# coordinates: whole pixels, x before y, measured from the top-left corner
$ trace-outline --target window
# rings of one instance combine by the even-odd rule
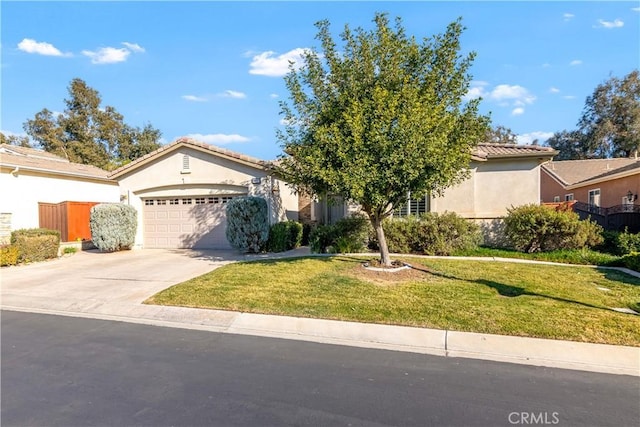
[[[167,200],[160,199],[156,201],[156,204],[159,205],[165,205],[167,204]]]
[[[568,194],[565,194],[564,199],[566,201],[573,201],[574,199],[574,194],[572,193]]]
[[[218,197],[210,197],[207,199],[207,203],[211,204],[218,203],[219,203],[219,201]]]
[[[145,205],[149,206],[150,205],[154,205],[154,200],[152,199],[146,199],[145,201]]]
[[[589,190],[588,195],[588,204],[592,206],[599,207],[600,205],[600,189],[596,189],[592,190]]]
[[[194,201],[195,199],[195,204],[205,204],[205,198],[195,198]]]
[[[182,204],[184,205],[188,205],[192,204],[192,199],[190,198],[186,198],[182,199]]]
[[[560,196],[554,196],[553,202],[560,202]]]
[[[221,201],[223,204],[226,203],[232,199],[232,197],[227,196],[223,196],[222,198],[221,196]]]
[[[418,199],[412,199],[408,193],[407,201],[400,206],[395,209],[393,215],[397,217],[405,217],[411,215],[418,215],[423,214],[429,212],[429,196],[427,195]]]
[[[169,202],[170,205],[178,205],[179,203],[179,199],[170,199]]]

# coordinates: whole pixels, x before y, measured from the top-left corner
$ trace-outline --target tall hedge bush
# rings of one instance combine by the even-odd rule
[[[226,235],[227,239],[233,248],[244,253],[258,253],[264,251],[269,235],[269,228],[268,209],[266,200],[262,198],[253,196],[248,196],[244,197],[238,197],[229,201],[226,206],[226,214],[227,224]]]
[[[456,251],[472,249],[481,243],[482,239],[480,227],[476,224],[452,212],[440,213],[428,213],[418,216],[410,216],[406,218],[391,218],[382,223],[390,252],[403,253],[415,253],[427,255],[436,255],[443,256],[450,255]]]
[[[99,204],[92,207],[90,211],[90,228],[93,242],[100,251],[111,252],[131,249],[134,245],[137,226],[137,210],[130,205],[113,203],[115,204]]]
[[[17,248],[18,254],[18,262],[37,262],[55,258],[57,257],[60,243],[60,231],[41,228],[35,228],[33,229],[24,229],[16,230],[11,233],[11,246]]]
[[[582,221],[576,213],[564,210],[558,211],[539,205],[529,204],[507,210],[509,214],[504,218],[505,230],[506,235],[512,247],[517,250],[530,253],[535,252],[544,252],[562,249],[578,249],[596,246],[603,242],[602,228],[594,222],[588,220]]]
[[[354,215],[338,220],[335,224],[329,225],[318,225],[311,230],[309,236],[309,242],[311,251],[315,253],[351,253],[362,252],[367,248],[372,228],[369,221],[363,215]]]
[[[303,228],[302,224],[290,220],[273,224],[270,229],[267,245],[267,250],[271,252],[281,252],[293,249],[298,247],[301,245],[303,234]]]

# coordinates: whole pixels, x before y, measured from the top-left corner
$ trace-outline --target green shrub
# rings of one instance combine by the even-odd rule
[[[382,223],[390,252],[405,253],[415,253],[429,255],[450,255],[457,251],[475,249],[482,241],[480,226],[452,212],[446,212],[442,214],[428,213],[417,217],[413,216],[405,218],[392,218]]]
[[[318,225],[311,230],[309,238],[309,242],[312,252],[317,253],[352,253],[364,251],[368,245],[371,227],[368,219],[361,215],[355,215],[338,220],[334,225]]]
[[[130,249],[134,245],[137,226],[137,213],[136,209],[129,205],[112,203],[114,204],[99,204],[92,207],[90,211],[90,228],[93,242],[98,249],[102,251],[111,252]]]
[[[301,224],[295,221],[284,221],[272,225],[269,232],[269,238],[267,244],[268,251],[273,252],[281,252],[293,249],[299,247],[302,241],[303,228]]]
[[[635,252],[640,252],[640,233],[629,233],[627,229],[622,233],[618,234],[617,243],[616,247],[618,255],[622,255],[629,254]]]
[[[75,254],[77,252],[77,248],[73,247],[65,247],[63,251],[63,254]]]
[[[247,196],[234,198],[227,203],[226,210],[227,225],[226,234],[227,239],[233,248],[244,253],[258,253],[263,251],[268,240],[269,233],[268,209],[266,200],[262,198],[253,196]]]
[[[18,247],[11,245],[4,245],[0,247],[0,266],[8,266],[17,265],[20,253]]]
[[[640,272],[640,252],[633,252],[622,256],[621,260],[621,264],[626,268]]]
[[[60,235],[59,231],[40,228],[22,229],[13,231],[11,235],[11,245],[16,247],[19,253],[18,262],[37,262],[55,258],[57,257],[60,243]]]
[[[595,246],[603,242],[602,227],[588,220],[582,222],[576,213],[569,211],[558,211],[539,205],[530,204],[510,209],[508,215],[504,218],[505,230],[506,235],[512,247],[520,251],[532,253],[541,251],[546,252],[561,249],[580,249]]]

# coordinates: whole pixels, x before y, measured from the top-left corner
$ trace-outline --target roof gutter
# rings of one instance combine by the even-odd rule
[[[0,165],[0,166],[4,167],[15,168],[11,173],[12,175],[17,176],[18,171],[27,171],[47,173],[52,174],[65,176],[78,177],[94,180],[107,182],[117,184],[117,182],[107,177],[102,177],[98,176],[72,172],[66,172],[57,170],[42,168],[38,168],[20,165],[16,165],[8,163],[4,163]]]

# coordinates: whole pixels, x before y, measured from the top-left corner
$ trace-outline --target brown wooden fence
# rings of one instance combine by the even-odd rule
[[[96,202],[78,202],[67,201],[55,204],[39,202],[39,227],[57,230],[61,233],[61,242],[67,242],[81,240],[91,240],[91,236],[89,223],[91,207],[99,203]]]

